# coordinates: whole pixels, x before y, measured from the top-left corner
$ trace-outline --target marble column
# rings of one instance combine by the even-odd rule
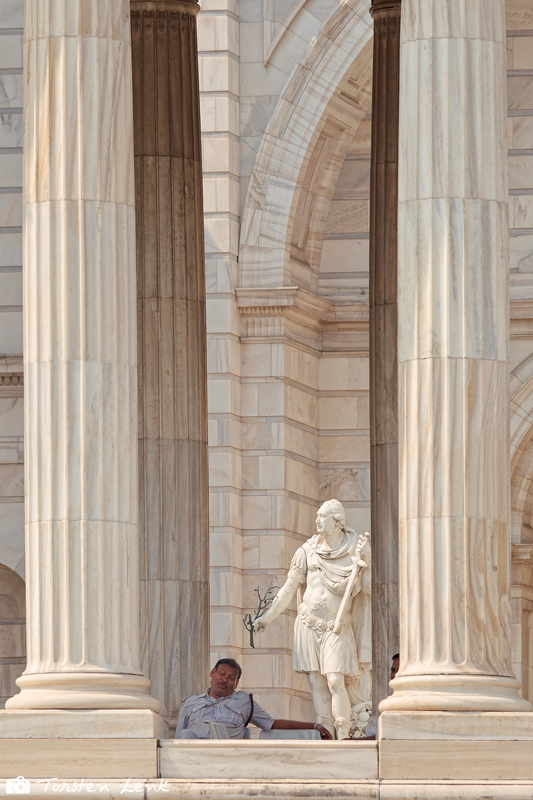
[[[398,250],[399,322],[399,423],[400,627],[401,649],[400,673],[393,683],[394,693],[380,704],[381,711],[406,710],[513,711],[532,707],[518,696],[519,684],[512,672],[510,656],[509,549],[509,374],[508,365],[509,303],[504,0],[403,0],[401,40]]]
[[[131,0],[132,26],[135,172],[136,190],[139,399],[139,506],[141,581],[141,665],[152,681],[152,689],[163,705],[163,713],[172,726],[176,721],[182,696],[205,691],[209,665],[208,467],[207,462],[207,377],[202,182],[196,18],[199,7],[195,0]]]
[[[401,0],[373,0],[371,11],[374,21],[373,79],[370,208],[370,424],[371,448],[371,509],[373,590],[372,595],[373,643],[372,667],[374,708],[388,693],[391,658],[399,649],[398,594],[398,381],[397,310],[397,236],[400,12]]]
[[[133,134],[129,3],[125,0],[67,0],[26,0],[25,32],[24,257],[25,483],[27,612],[27,669],[17,682],[22,692],[7,702],[8,709],[159,709],[160,703],[148,694],[149,681],[141,674],[139,658],[136,323]]]

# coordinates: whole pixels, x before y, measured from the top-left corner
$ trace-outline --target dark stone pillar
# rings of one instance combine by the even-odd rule
[[[173,727],[182,696],[205,690],[209,660],[207,385],[202,181],[196,17],[199,5],[193,0],[131,0],[136,208],[139,393],[139,507],[142,669],[151,680],[153,694],[163,702],[163,714]]]
[[[400,15],[400,0],[373,0],[371,12],[374,19],[373,81],[370,210],[370,410],[371,464],[371,504],[373,603],[373,703],[376,710],[380,700],[387,696],[391,656],[399,650],[398,595],[398,428],[397,255],[398,163]]]

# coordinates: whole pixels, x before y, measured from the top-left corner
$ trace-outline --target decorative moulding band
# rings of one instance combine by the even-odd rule
[[[241,316],[245,318],[284,318],[309,328],[315,331],[322,331],[326,324],[321,320],[306,313],[287,306],[252,306],[250,307],[240,307]],[[281,334],[281,328],[279,333]]]
[[[196,14],[200,8],[197,0],[130,0],[130,5],[132,10],[145,10],[159,12],[159,11],[174,12],[178,12],[183,11],[188,13],[192,12]]]
[[[368,303],[354,303],[335,305],[328,300],[298,287],[252,288],[236,288],[237,305],[242,318],[284,318],[317,331],[324,331],[342,324],[343,328],[367,326],[369,317]]]
[[[5,373],[0,375],[0,386],[18,386],[24,384],[24,380],[23,373]]]
[[[512,563],[523,562],[527,562],[531,566],[533,566],[533,544],[529,543],[523,544],[513,544],[511,547],[511,553]]]
[[[511,320],[528,319],[533,319],[533,299],[528,299],[524,300],[511,298],[510,305],[511,313]]]
[[[373,0],[370,10],[371,15],[374,16],[381,13],[400,13],[401,4],[401,0]]]
[[[19,397],[23,397],[24,385],[24,377],[22,372],[7,372],[1,373],[0,371],[0,398],[4,397],[8,398]]]

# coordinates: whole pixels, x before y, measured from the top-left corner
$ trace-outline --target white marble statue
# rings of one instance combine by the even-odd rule
[[[288,607],[298,590],[298,613],[294,625],[293,668],[307,674],[318,721],[340,739],[361,735],[370,715],[371,705],[371,603],[370,536],[368,532],[358,535],[345,525],[345,510],[339,500],[329,500],[319,508],[316,519],[317,533],[296,551],[285,583],[277,595],[271,608],[254,623],[255,632],[261,632]],[[304,594],[300,598],[301,584],[306,584]]]

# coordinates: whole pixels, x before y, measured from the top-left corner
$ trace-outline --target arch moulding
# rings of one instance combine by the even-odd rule
[[[354,135],[369,109],[372,60],[372,22],[368,9],[368,0],[345,0],[324,24],[292,72],[263,137],[255,161],[242,213],[239,258],[240,267],[239,287],[270,287],[293,286],[316,292],[322,233],[329,204],[339,172]]]

